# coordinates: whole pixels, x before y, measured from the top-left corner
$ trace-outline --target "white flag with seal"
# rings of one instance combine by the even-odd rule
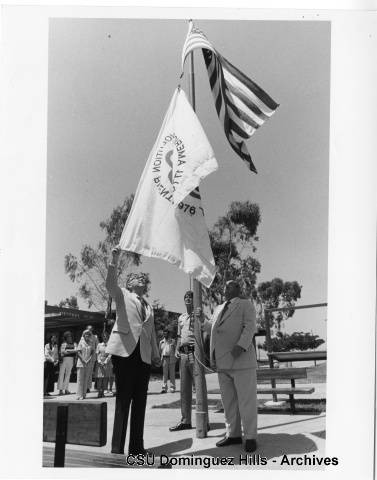
[[[121,237],[120,244],[121,249],[138,253],[142,255],[164,259],[175,265],[198,280],[208,288],[212,283],[216,270],[198,187],[199,182],[218,167],[213,151],[202,127],[183,90],[179,88],[174,93],[156,142],[150,154],[139,183],[131,210]]]

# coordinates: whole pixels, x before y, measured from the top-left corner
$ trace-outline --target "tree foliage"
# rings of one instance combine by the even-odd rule
[[[272,281],[261,282],[253,292],[252,296],[257,308],[258,323],[264,328],[264,319],[265,309],[272,308],[293,307],[298,299],[301,297],[301,292],[302,286],[299,285],[297,281],[284,281],[279,278],[274,278]],[[268,313],[270,321],[270,325],[278,331],[280,331],[282,322],[288,318],[292,317],[295,311],[294,309],[289,309],[289,310],[277,312],[272,312]]]
[[[119,243],[122,231],[131,209],[134,195],[129,195],[122,204],[114,208],[109,218],[100,222],[100,227],[105,236],[95,247],[85,244],[82,248],[80,254],[77,256],[71,253],[66,254],[64,264],[65,270],[71,281],[78,285],[78,293],[81,298],[85,300],[89,308],[93,306],[98,310],[106,310],[108,295],[105,285],[108,264],[111,258],[111,249]],[[129,252],[123,252],[119,260],[118,269],[118,281],[121,286],[125,286],[129,274],[125,273],[128,266],[138,266],[141,262],[140,255]]]
[[[223,301],[223,292],[226,281],[232,279],[239,281],[245,296],[250,297],[255,285],[257,277],[261,267],[259,261],[252,256],[256,250],[255,244],[258,240],[257,234],[257,229],[261,219],[260,214],[259,206],[248,201],[242,202],[236,201],[231,203],[225,215],[220,217],[209,232],[212,250],[218,271],[210,289],[204,291],[203,296],[204,303],[209,306],[210,310]]]
[[[73,295],[69,297],[68,297],[65,299],[60,301],[58,305],[60,307],[67,308],[78,309],[79,308],[77,298],[77,297]]]
[[[317,348],[324,343],[324,340],[318,337],[318,335],[314,335],[308,332],[294,332],[291,334],[284,334],[281,332],[277,332],[275,337],[271,338],[272,346],[272,350],[275,352],[285,352],[295,350],[303,351],[308,350],[313,350]],[[268,350],[267,349],[266,341],[262,346],[263,350]]]
[[[152,304],[154,313],[154,318],[156,333],[158,341],[162,340],[164,330],[169,330],[173,335],[175,338],[177,334],[178,321],[179,313],[172,312],[166,311],[165,306],[161,304],[159,300],[154,300]]]

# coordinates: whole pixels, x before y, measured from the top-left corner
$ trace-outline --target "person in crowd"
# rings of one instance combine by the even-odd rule
[[[119,287],[117,279],[117,266],[121,250],[117,247],[112,250],[112,258],[108,268],[106,286],[109,293],[115,300],[117,317],[110,336],[106,351],[111,354],[116,384],[116,400],[113,433],[111,447],[111,453],[123,454],[130,406],[131,410],[129,444],[129,454],[148,454],[144,446],[144,422],[151,363],[160,365],[160,359],[155,330],[153,310],[144,298],[147,290],[146,276],[142,274],[131,274],[128,279],[126,289]]]
[[[92,337],[92,333],[90,330],[86,329],[83,334],[78,346],[77,351],[77,399],[82,400],[86,398],[87,389],[88,381],[88,376],[91,372],[90,365],[92,361],[92,358],[95,354],[94,341]]]
[[[233,444],[242,444],[242,429],[245,440],[245,452],[254,452],[257,447],[257,389],[256,372],[257,362],[253,339],[257,330],[255,308],[250,300],[240,298],[241,289],[239,284],[234,280],[230,280],[225,284],[224,295],[226,301],[215,309],[211,321],[205,321],[199,308],[197,313],[203,323],[203,328],[211,329],[210,348],[211,367],[217,370],[225,417],[226,429],[226,436],[215,444],[219,447],[223,447]]]
[[[170,381],[170,392],[174,393],[176,388],[175,381],[175,367],[177,358],[175,354],[176,344],[175,340],[172,335],[172,332],[166,329],[163,333],[163,338],[160,342],[161,359],[163,371],[163,383],[161,393],[166,393],[168,390],[168,384],[167,386],[168,378]]]
[[[182,430],[191,429],[192,398],[194,383],[193,369],[194,367],[194,354],[195,346],[194,325],[193,302],[193,291],[187,291],[184,296],[184,301],[186,308],[186,313],[183,313],[178,319],[178,328],[176,350],[176,355],[180,360],[180,389],[181,411],[181,419],[179,423],[168,429],[172,432]]]
[[[57,339],[55,335],[51,335],[48,342],[45,346],[44,351],[44,396],[50,396],[50,393],[54,391],[55,369],[59,362],[59,358],[58,349]]]
[[[102,335],[102,341],[98,344],[96,352],[97,358],[97,367],[96,372],[97,378],[97,382],[98,398],[104,397],[104,393],[107,387],[109,379],[110,374],[111,362],[111,355],[106,352],[107,343],[109,336],[105,330]]]
[[[108,390],[104,393],[110,393],[108,394],[114,395],[114,391],[113,389],[115,385],[115,380],[113,366],[111,358],[110,358],[108,366],[109,370],[108,386]]]
[[[68,388],[69,386],[70,377],[76,356],[77,350],[77,344],[73,340],[72,334],[70,331],[66,331],[63,335],[64,340],[60,348],[60,355],[61,361],[60,365],[58,381],[58,385],[59,395],[70,394],[70,392]]]
[[[87,393],[91,393],[90,392],[92,388],[93,376],[93,373],[95,378],[96,376],[96,372],[95,374],[96,366],[96,362],[97,358],[96,355],[93,355],[90,364],[89,363],[89,368],[87,380]],[[89,330],[91,333],[91,339],[94,350],[96,353],[97,347],[99,342],[98,337],[95,333],[92,325],[87,325],[85,330]]]

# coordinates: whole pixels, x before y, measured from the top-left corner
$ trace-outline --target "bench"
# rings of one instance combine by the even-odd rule
[[[70,444],[101,447],[106,445],[107,441],[107,402],[91,402],[87,401],[73,402],[53,402],[49,400],[44,402],[43,407],[43,442],[48,442],[55,443],[54,460],[54,467],[64,467],[65,463],[65,448],[66,444]]]
[[[323,350],[321,351],[313,351],[291,352],[268,352],[269,359],[275,360],[278,362],[291,362],[296,361],[327,360],[327,351]]]
[[[314,387],[302,387],[296,388],[295,381],[297,379],[307,379],[307,368],[257,368],[257,382],[268,380],[272,381],[289,379],[292,387],[277,387],[274,385],[268,388],[257,388],[257,394],[280,394],[289,396],[290,405],[292,413],[295,413],[295,400],[294,395],[301,394],[311,394],[315,391]]]

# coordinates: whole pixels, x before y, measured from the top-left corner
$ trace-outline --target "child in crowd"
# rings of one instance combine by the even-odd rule
[[[108,384],[108,388],[107,393],[109,393],[112,395],[114,395],[113,386],[115,387],[115,378],[113,369],[113,365],[111,359],[109,361],[109,373]]]
[[[176,342],[169,330],[165,330],[163,333],[164,336],[159,345],[160,350],[163,373],[163,383],[161,393],[166,393],[168,389],[167,383],[170,378],[170,392],[175,393],[175,373],[176,355],[175,357]]]

